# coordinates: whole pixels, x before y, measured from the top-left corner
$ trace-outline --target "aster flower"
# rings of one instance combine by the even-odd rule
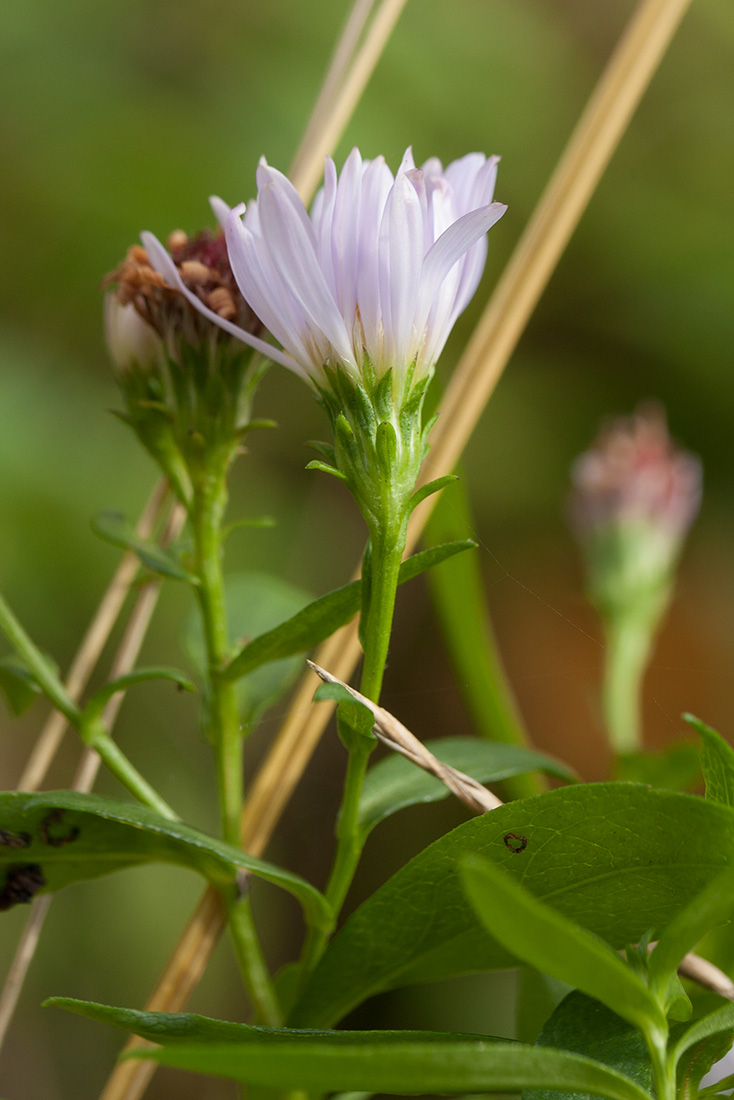
[[[361,380],[366,363],[379,378],[392,369],[398,397],[410,368],[413,380],[431,372],[456,320],[475,292],[486,260],[486,233],[507,207],[492,201],[498,160],[474,152],[444,168],[435,157],[417,169],[409,148],[395,177],[382,157],[365,161],[354,148],[338,177],[333,161],[327,157],[324,186],[314,200],[310,217],[289,179],[262,160],[257,173],[258,199],[230,210],[221,200],[212,200],[216,214],[225,227],[230,261],[240,292],[284,350],[268,349],[269,356],[321,387],[328,382],[324,369],[343,370],[356,382]],[[257,347],[250,334],[213,316],[182,286],[164,249],[149,233],[142,236],[154,267],[189,298],[198,309],[245,342]]]

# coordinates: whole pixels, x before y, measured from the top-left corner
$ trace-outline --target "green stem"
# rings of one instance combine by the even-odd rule
[[[642,745],[641,722],[641,689],[644,672],[649,657],[652,638],[649,624],[639,617],[620,617],[614,623],[607,626],[607,645],[604,668],[603,699],[604,716],[612,747],[618,753],[627,753],[641,750]]]
[[[260,1022],[271,1027],[278,1027],[282,1025],[282,1015],[276,994],[262,952],[255,926],[250,902],[248,896],[229,897],[225,899],[230,930],[241,973],[252,1002],[256,1007]]]
[[[137,800],[153,809],[168,820],[179,820],[178,815],[133,766],[102,726],[95,723],[88,727],[83,722],[81,732],[86,744],[97,752],[106,766]]]
[[[363,695],[375,702],[379,700],[390,641],[400,565],[405,545],[405,524],[396,525],[397,531],[377,531],[371,538],[370,597],[366,624],[362,633],[364,656],[360,690]]]
[[[379,533],[371,538],[370,593],[366,624],[363,633],[364,660],[360,689],[363,695],[378,703],[388,652],[397,590],[399,570],[405,543],[405,527],[401,524],[396,538],[386,539]],[[374,746],[362,735],[353,733],[351,739],[348,764],[337,827],[337,851],[325,893],[336,918],[341,910],[359,862],[364,841],[359,826],[359,803],[369,757]],[[307,937],[301,961],[301,977],[304,982],[317,963],[328,941],[328,932],[311,928]]]
[[[195,541],[195,566],[198,579],[197,593],[202,619],[207,658],[207,677],[209,734],[215,755],[223,839],[234,845],[241,846],[241,822],[244,792],[243,765],[243,739],[240,723],[236,683],[224,680],[221,674],[230,654],[222,555],[222,524],[227,502],[226,478],[231,459],[231,450],[225,449],[215,455],[195,480],[190,517]],[[273,984],[264,960],[255,927],[249,897],[226,897],[229,925],[243,979],[259,1017],[265,1022],[276,1026],[280,1019],[280,1011]]]
[[[653,1070],[656,1100],[676,1100],[676,1074],[675,1067],[667,1055],[667,1034],[656,1032],[645,1033],[646,1041]]]
[[[68,694],[50,662],[34,644],[11,610],[4,598],[0,594],[0,628],[32,674],[34,679],[46,697],[74,728],[79,729],[82,712]]]
[[[136,769],[113,740],[99,720],[88,721],[83,710],[72,700],[50,662],[35,645],[17,619],[2,596],[0,596],[0,627],[28,668],[45,696],[79,734],[84,742],[98,753],[109,770],[128,791],[143,804],[148,806],[167,818],[177,821],[177,815],[165,801]]]

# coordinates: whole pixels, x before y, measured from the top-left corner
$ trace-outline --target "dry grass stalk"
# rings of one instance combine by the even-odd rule
[[[482,814],[503,805],[502,801],[490,791],[471,777],[438,760],[416,736],[386,709],[373,702],[332,674],[309,660],[308,666],[325,682],[338,684],[347,690],[353,698],[368,708],[375,718],[373,732],[380,741],[438,779],[476,814]]]
[[[312,151],[317,145],[318,136],[326,121],[331,105],[339,96],[339,89],[348,70],[374,4],[376,0],[354,0],[353,4],[340,37],[335,47],[325,76],[299,146],[291,163],[289,174],[291,180],[300,178],[306,172],[304,167],[312,158]]]
[[[328,111],[323,113],[319,121],[319,132],[312,137],[310,147],[296,162],[291,179],[306,204],[313,195],[323,174],[324,157],[334,150],[360,99],[407,0],[381,0],[361,46],[354,57],[348,72],[339,85],[334,95],[329,98]]]
[[[53,896],[49,894],[35,899],[0,995],[0,1046],[2,1046],[38,943]],[[109,679],[121,677],[133,669],[157,602],[161,581],[152,579],[141,592],[133,608],[111,667]],[[84,747],[72,784],[72,790],[86,793],[92,789],[101,761],[95,750]],[[158,514],[167,494],[165,483],[161,483],[157,488],[138,526],[138,533],[147,538],[152,532]],[[186,517],[185,510],[177,503],[172,510],[161,538],[161,545],[165,546],[175,540],[181,532]],[[104,711],[104,718],[107,729],[112,729],[125,694],[121,693],[109,701]],[[87,669],[82,685],[77,688],[78,697],[99,654]],[[135,569],[127,584],[127,590],[139,569],[139,559],[134,557]],[[119,606],[114,617],[104,623],[108,634],[119,611]],[[95,633],[98,640],[104,635],[104,630]],[[148,514],[155,502],[155,515]],[[108,592],[113,590],[115,579]]]
[[[441,416],[431,438],[432,448],[424,473],[427,479],[454,466],[592,194],[690,1],[686,0],[641,0],[598,84],[452,378],[441,406]],[[315,682],[310,672],[298,689],[280,731],[254,783],[245,813],[243,834],[248,851],[260,855],[313,752],[334,708],[326,704],[319,708],[308,707]],[[360,654],[355,623],[342,628],[317,651],[316,658],[320,665],[328,665],[341,680],[349,680]],[[155,1067],[151,1062],[132,1067],[130,1062],[117,1066],[100,1100],[139,1100]],[[148,1004],[148,1010],[181,1011],[191,988],[175,987],[169,976],[181,970],[178,947]],[[214,944],[223,926],[220,916],[206,917],[212,912],[211,891],[206,892],[184,934],[184,941]],[[408,553],[414,547],[433,506],[431,497],[414,512],[408,536]],[[301,194],[308,195],[310,178],[306,173],[298,183]],[[124,1073],[129,1081],[129,1089],[111,1087]],[[314,163],[320,163],[323,154],[314,152]]]
[[[102,599],[70,667],[65,684],[67,692],[77,702],[101,654],[140,566],[139,560],[135,554],[126,551]],[[39,789],[43,782],[68,726],[65,717],[53,710],[44,726],[17,784],[17,790],[32,791]],[[154,489],[138,522],[137,533],[143,538],[150,537],[162,512],[168,491],[167,483],[161,479]]]

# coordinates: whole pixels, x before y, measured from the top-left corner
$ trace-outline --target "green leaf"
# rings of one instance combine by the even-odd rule
[[[420,503],[431,495],[441,490],[449,484],[457,481],[459,477],[455,474],[447,474],[431,481],[422,486],[414,492],[409,501],[409,507],[411,511]]]
[[[277,1030],[224,1022],[193,1015],[135,1012],[60,997],[45,1002],[133,1032],[162,1045],[161,1049],[134,1056],[151,1057],[160,1063],[235,1080],[244,1084],[273,1088],[401,1094],[517,1091],[525,1085],[545,1085],[552,1079],[559,1087],[593,1091],[609,1100],[649,1100],[649,1095],[632,1080],[592,1060],[571,1053],[528,1046],[490,1037],[437,1032],[383,1031],[352,1032]]]
[[[671,1057],[676,1064],[685,1052],[710,1037],[721,1033],[734,1034],[734,1004],[727,1004],[706,1015],[693,1023],[677,1040],[671,1051]]]
[[[222,675],[228,680],[235,680],[270,662],[305,652],[319,644],[356,615],[361,605],[361,581],[355,581],[321,597],[281,624],[254,638],[234,657]],[[462,551],[477,546],[473,540],[461,540],[415,554],[402,563],[399,576],[400,584],[412,579],[439,562]]]
[[[718,732],[690,714],[684,714],[683,719],[698,732],[702,743],[701,757],[707,798],[728,806],[734,806],[734,750]]]
[[[266,631],[277,632],[285,622],[309,603],[310,594],[270,574],[252,571],[244,571],[225,577],[225,588],[229,627],[233,648],[241,646],[243,639],[255,637]],[[281,653],[270,657],[268,667],[252,667],[246,678],[242,677],[238,686],[240,712],[246,725],[252,725],[263,712],[286,692],[301,670],[302,664],[298,658]],[[185,626],[184,645],[188,658],[204,679],[206,669],[206,651],[203,638],[200,616],[193,612]]]
[[[215,885],[230,885],[245,870],[291,893],[299,900],[310,920],[322,927],[331,925],[331,912],[323,896],[303,879],[178,822],[171,821],[142,806],[70,791],[36,793],[10,792],[0,793],[0,867],[5,870],[0,882],[0,909],[8,908],[17,901],[28,901],[36,893],[53,892],[71,884],[146,862],[165,862],[190,867]]]
[[[646,783],[652,786],[676,790],[693,791],[701,782],[701,763],[700,754],[695,744],[688,741],[680,741],[657,751],[647,751],[619,754],[615,761],[615,778],[626,782]]]
[[[85,717],[89,720],[101,716],[104,709],[110,699],[119,692],[126,691],[129,687],[141,682],[159,679],[169,680],[177,684],[180,689],[191,691],[196,691],[195,685],[182,673],[176,669],[163,666],[155,666],[149,668],[139,669],[127,674],[105,684],[88,700],[84,711]]]
[[[667,1001],[670,995],[669,984],[684,956],[693,950],[706,933],[729,918],[734,910],[734,867],[727,867],[690,900],[687,904],[660,933],[657,944],[649,956],[648,965],[651,987],[662,1000]]]
[[[374,714],[367,706],[357,700],[342,683],[325,682],[319,685],[314,694],[314,701],[332,700],[338,703],[337,723],[339,736],[349,752],[363,750],[365,740],[370,741],[374,748],[375,736],[372,732],[375,722]]]
[[[469,775],[481,783],[498,782],[509,777],[538,770],[572,782],[576,777],[571,769],[552,758],[520,746],[482,741],[475,738],[454,737],[426,741],[426,746],[439,760]],[[397,811],[415,804],[433,802],[448,797],[450,793],[445,785],[401,756],[393,755],[378,762],[367,773],[360,798],[359,823],[365,838],[378,823]]]
[[[370,995],[398,986],[513,965],[517,960],[482,928],[463,895],[456,868],[461,857],[474,852],[506,867],[531,893],[619,948],[639,940],[652,923],[661,927],[734,858],[734,811],[694,796],[629,784],[605,783],[567,787],[504,806],[459,826],[415,857],[355,911],[327,948],[290,1023],[330,1025]]]
[[[11,654],[0,660],[0,689],[5,697],[12,714],[18,716],[25,712],[31,705],[40,692],[40,688],[32,674],[21,658],[15,654]]]
[[[639,1031],[599,1002],[579,992],[571,992],[558,1006],[543,1027],[537,1042],[538,1046],[565,1050],[591,1058],[623,1074],[649,1093],[652,1088],[652,1069],[645,1040]],[[578,1094],[557,1092],[547,1088],[525,1091],[522,1100],[581,1100]],[[592,1096],[586,1096],[583,1100],[597,1100]]]
[[[638,975],[600,938],[537,898],[506,870],[476,855],[466,855],[459,864],[466,893],[481,921],[493,937],[517,958],[595,998],[618,1015],[643,1030],[652,1026],[665,1033],[665,1018],[656,1000]]]
[[[677,1065],[677,1081],[678,1095],[682,1097],[696,1097],[698,1093],[698,1088],[703,1078],[711,1069],[731,1048],[734,1031],[728,1033],[716,1034],[708,1037],[688,1049]],[[720,1082],[717,1088],[722,1087]]]
[[[162,1065],[223,1077],[248,1085],[282,1089],[316,1091],[349,1090],[396,1095],[478,1092],[514,1092],[524,1087],[554,1082],[558,1089],[573,1089],[615,1100],[650,1100],[649,1095],[627,1078],[588,1059],[558,1050],[546,1050],[503,1041],[445,1042],[367,1042],[350,1045],[305,1038],[286,1044],[256,1043],[203,1046],[178,1044],[151,1051],[135,1051],[131,1056],[151,1059]]]
[[[135,553],[143,565],[154,572],[172,579],[181,580],[193,584],[198,584],[197,578],[182,566],[173,554],[163,549],[154,542],[140,537],[121,512],[105,511],[98,514],[91,522],[92,530],[105,541],[115,546]]]

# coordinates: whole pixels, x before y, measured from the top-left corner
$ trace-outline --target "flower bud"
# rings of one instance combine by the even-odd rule
[[[658,406],[645,406],[633,416],[613,421],[603,429],[593,448],[578,459],[573,468],[574,495],[572,501],[572,521],[582,540],[590,533],[605,527],[643,524],[665,534],[676,547],[682,540],[697,514],[701,493],[701,465],[697,458],[676,448],[668,434],[663,411]]]
[[[115,293],[108,293],[104,300],[104,315],[105,337],[108,351],[114,365],[121,374],[126,374],[136,369],[146,373],[160,364],[163,353],[162,341],[154,329],[139,314],[132,303],[122,304]]]
[[[613,745],[620,753],[635,750],[641,745],[640,695],[642,680],[656,631],[670,599],[677,559],[685,536],[698,511],[701,494],[701,465],[697,458],[676,448],[668,434],[662,409],[648,406],[637,411],[632,417],[615,420],[603,429],[594,446],[576,461],[572,473],[571,521],[585,554],[589,595],[604,621],[606,641],[603,706],[606,724]]]

